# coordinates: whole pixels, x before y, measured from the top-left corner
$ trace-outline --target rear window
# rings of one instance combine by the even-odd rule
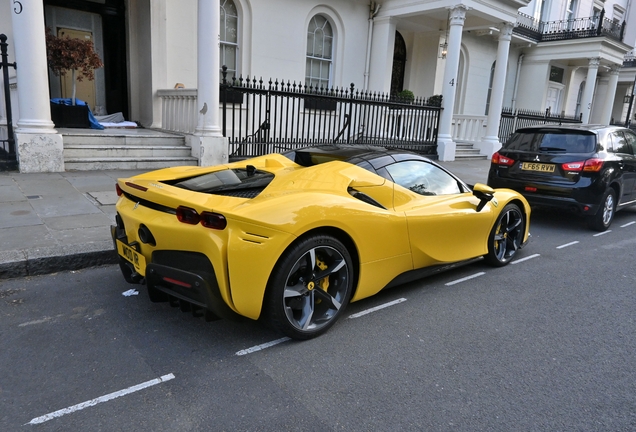
[[[223,192],[235,191],[245,191],[249,190],[260,191],[266,187],[273,179],[274,175],[268,172],[257,170],[252,166],[248,166],[246,169],[230,169],[218,171],[194,177],[163,182],[184,189],[198,192],[223,194]]]
[[[576,153],[590,153],[595,151],[596,143],[596,135],[591,133],[569,132],[545,131],[525,131],[521,130],[513,134],[506,144],[502,147],[507,150],[513,150],[533,152],[553,152]]]

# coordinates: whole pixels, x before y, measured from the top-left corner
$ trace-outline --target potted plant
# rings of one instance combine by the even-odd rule
[[[399,101],[406,103],[411,103],[414,101],[415,97],[413,92],[407,89],[405,89],[397,93],[397,97]]]
[[[70,71],[72,75],[73,90],[71,99],[73,105],[75,105],[76,85],[76,79],[81,82],[85,78],[89,80],[94,80],[94,70],[103,67],[103,63],[99,56],[96,52],[92,41],[75,38],[70,38],[67,36],[55,36],[47,29],[46,39],[47,55],[47,62],[49,67],[55,76],[65,75]]]
[[[71,106],[60,103],[51,103],[51,115],[56,127],[75,127],[86,128],[90,127],[89,116],[89,108],[85,105],[76,105],[76,80],[80,82],[84,79],[93,80],[95,69],[103,67],[103,63],[96,51],[92,41],[64,36],[54,36],[47,27],[46,40],[48,66],[55,76],[65,75],[70,72],[72,85]]]

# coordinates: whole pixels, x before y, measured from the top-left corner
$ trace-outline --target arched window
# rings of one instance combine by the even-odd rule
[[[496,61],[492,64],[490,75],[489,84],[488,88],[486,105],[485,110],[485,115],[488,115],[489,111],[489,107],[491,98],[494,76]]]
[[[238,62],[237,63],[238,45],[238,12],[235,3],[231,0],[221,0],[220,5],[220,66],[227,65],[227,76],[230,80],[233,76],[237,76]]]
[[[306,76],[305,85],[317,88],[329,88],[331,81],[333,54],[333,40],[334,40],[332,27],[328,20],[322,15],[315,15],[310,21],[308,26],[307,43],[306,68]]]
[[[401,34],[396,31],[395,37],[393,61],[391,83],[391,95],[395,95],[403,90],[404,90],[404,82],[407,50],[406,49],[406,44]]]

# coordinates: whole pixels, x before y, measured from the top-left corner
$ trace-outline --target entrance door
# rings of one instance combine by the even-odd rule
[[[553,86],[549,86],[547,93],[546,102],[546,108],[549,108],[551,115],[559,115],[560,105],[561,88]]]
[[[85,101],[93,112],[95,110],[96,96],[96,89],[94,80],[88,80],[84,78],[82,81],[77,81],[76,77],[76,98]],[[93,36],[91,32],[63,28],[59,28],[58,31],[58,36],[68,37],[72,39],[93,40]],[[71,98],[73,90],[72,75],[70,71],[60,77],[61,83],[62,96],[66,98]]]

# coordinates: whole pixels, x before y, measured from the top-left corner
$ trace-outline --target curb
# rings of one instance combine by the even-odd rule
[[[114,264],[118,263],[118,255],[114,249],[112,240],[89,243],[78,245],[68,245],[33,249],[6,251],[0,252],[0,280],[30,276],[49,274],[61,271],[77,270],[101,265]]]

